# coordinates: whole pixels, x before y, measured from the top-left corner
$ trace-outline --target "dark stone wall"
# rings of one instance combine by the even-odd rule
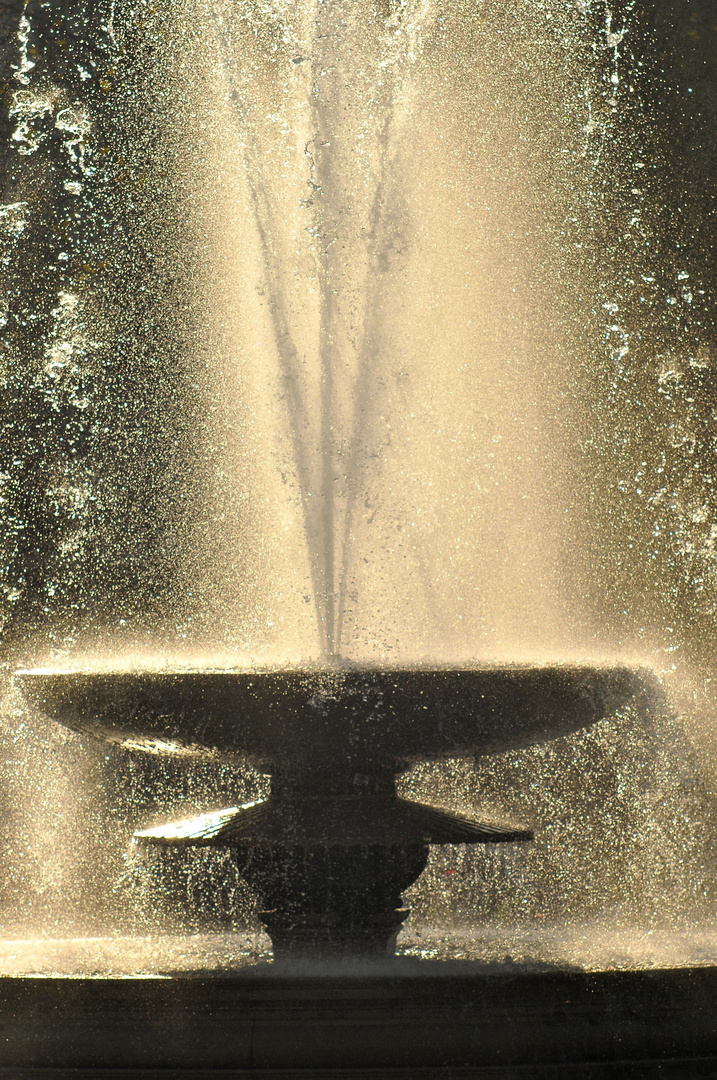
[[[712,1078],[717,1062],[715,1054],[715,968],[628,972],[525,971],[520,965],[476,972],[469,964],[424,965],[422,975],[396,965],[396,972],[273,974],[261,970],[244,978],[129,980],[3,979],[0,994],[0,1067],[41,1075],[73,1075],[81,1071],[157,1079],[163,1075],[257,1077],[327,1077],[444,1080],[451,1077],[558,1077],[574,1080],[632,1078]]]
[[[23,6],[23,0],[5,0],[0,6],[0,92],[2,96],[0,100],[0,137],[2,148],[0,159],[0,177],[4,177],[8,155],[6,144],[11,130],[9,112],[12,88],[13,66],[17,61],[17,43],[16,34]]]
[[[644,647],[646,652],[680,648],[679,659],[709,676],[717,658],[717,642],[713,629],[717,600],[713,530],[717,515],[715,410],[717,396],[717,14],[710,0],[666,0],[635,5],[595,5],[597,31],[603,35],[607,10],[613,10],[613,28],[629,27],[620,47],[623,80],[635,83],[635,95],[622,93],[614,121],[613,136],[602,162],[603,205],[600,265],[605,282],[605,300],[615,304],[615,320],[629,345],[627,356],[597,358],[590,432],[585,462],[588,511],[582,545],[593,574],[587,587],[597,626],[609,628],[616,649]]]

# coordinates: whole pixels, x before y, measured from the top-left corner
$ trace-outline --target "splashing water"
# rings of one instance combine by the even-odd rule
[[[448,874],[457,867],[437,853],[412,903],[418,917],[460,924],[470,910],[503,926],[528,919],[645,918],[660,904],[669,918],[714,911],[714,872],[709,853],[715,802],[703,778],[716,761],[711,713],[717,591],[711,451],[715,339],[710,309],[714,270],[699,207],[691,204],[656,116],[667,78],[650,66],[650,36],[627,4],[482,3],[184,3],[113,2],[61,12],[30,4],[20,24],[8,118],[11,150],[0,217],[4,283],[2,385],[5,430],[0,475],[5,521],[2,590],[5,655],[10,664],[71,656],[157,657],[164,666],[195,656],[279,664],[323,656],[386,660],[619,656],[649,658],[683,693],[681,712],[645,729],[634,715],[555,746],[473,768],[457,762],[415,771],[404,780],[413,793],[472,800],[480,783],[518,817],[539,798],[540,840],[510,864],[491,851],[460,855],[461,889]],[[182,918],[145,880],[184,877],[174,890],[200,893],[199,878],[237,890],[228,866],[141,867],[124,849],[128,830],[222,798],[230,805],[261,794],[258,777],[163,763],[159,779],[130,752],[101,751],[28,721],[16,700],[4,705],[8,862],[4,909],[15,927],[123,920],[128,896],[156,928]],[[612,863],[595,867],[595,836]]]
[[[214,239],[215,270],[208,290],[223,328],[212,349],[229,398],[223,434],[225,467],[231,476],[209,542],[216,554],[200,562],[202,602],[237,641],[252,609],[251,646],[274,625],[288,655],[314,631],[323,654],[447,657],[564,648],[575,619],[565,580],[557,476],[570,470],[565,417],[551,406],[550,393],[569,401],[572,392],[552,354],[561,350],[539,260],[554,256],[541,230],[519,152],[525,108],[535,111],[506,63],[498,76],[507,98],[496,123],[485,102],[474,103],[467,132],[463,114],[440,99],[445,41],[435,35],[437,8],[331,4],[275,11],[271,17],[250,7],[212,10],[216,45],[201,48],[215,58],[203,121],[212,136],[204,143],[205,171],[193,159],[187,179],[220,219],[202,225]],[[246,489],[249,476],[256,518],[259,497],[281,509],[246,535],[241,565],[226,554],[238,543],[237,489]],[[550,94],[559,95],[556,59],[547,48],[542,69]],[[246,572],[256,558],[264,593],[257,604]],[[301,593],[314,597],[315,625],[301,618]],[[541,176],[556,154],[545,145],[532,173]],[[262,424],[261,463],[250,459],[255,431]],[[283,533],[283,552],[266,541],[273,529]],[[564,210],[565,189],[552,199],[551,214]]]
[[[625,33],[608,9],[597,36],[585,9],[527,5],[519,22],[499,5],[486,4],[479,18],[432,3],[259,5],[185,0],[165,22],[159,55],[155,10],[129,4],[121,17],[103,8],[91,26],[75,11],[56,24],[41,8],[22,23],[13,114],[19,154],[42,163],[20,183],[64,222],[40,268],[32,240],[21,245],[10,274],[37,277],[35,310],[26,295],[9,314],[19,345],[44,366],[32,383],[10,366],[21,397],[34,393],[38,455],[48,462],[46,514],[35,512],[29,531],[44,538],[34,553],[21,539],[9,565],[12,624],[21,640],[48,634],[73,651],[160,648],[288,661],[316,656],[403,660],[610,655],[616,642],[596,624],[584,538],[593,495],[584,473],[595,466],[579,434],[590,423],[596,354],[606,350],[622,366],[633,341],[594,266],[582,257],[604,205],[594,177],[610,146],[605,108],[617,111]],[[81,512],[58,491],[86,492]],[[586,327],[585,308],[606,313]],[[63,427],[76,431],[65,455]],[[16,498],[16,465],[8,471]]]

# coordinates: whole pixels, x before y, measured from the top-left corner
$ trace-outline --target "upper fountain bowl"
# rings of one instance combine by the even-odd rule
[[[17,672],[16,678],[28,703],[67,727],[134,749],[158,753],[237,755],[258,766],[291,764],[320,755],[325,766],[362,760],[400,762],[506,751],[575,732],[594,723],[636,698],[645,701],[657,692],[656,676],[648,669],[623,666],[515,665],[383,668],[350,664],[311,669],[170,671],[116,670],[29,670]]]

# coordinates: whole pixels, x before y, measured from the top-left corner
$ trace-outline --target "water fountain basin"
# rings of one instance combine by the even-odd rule
[[[260,767],[315,758],[317,746],[327,766],[361,758],[397,762],[501,752],[566,735],[597,722],[629,702],[656,690],[656,679],[650,669],[617,665],[513,665],[393,667],[348,666],[307,669],[147,671],[143,670],[28,670],[17,672],[16,680],[29,703],[62,725],[134,749],[160,753],[238,756]]]

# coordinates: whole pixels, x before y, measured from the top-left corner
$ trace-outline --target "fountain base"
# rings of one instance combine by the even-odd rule
[[[409,911],[401,907],[401,895],[418,877],[428,863],[428,846],[417,844],[408,846],[353,846],[271,847],[240,849],[235,854],[246,882],[261,898],[264,907],[258,914],[272,941],[275,960],[365,958],[395,955],[396,938]]]
[[[134,834],[139,843],[175,847],[198,846],[227,847],[232,851],[243,877],[259,900],[258,915],[271,938],[276,959],[391,956],[407,910],[402,907],[402,893],[415,882],[426,866],[430,844],[489,843],[531,840],[533,832],[526,827],[473,820],[397,797],[391,771],[367,771],[344,775],[340,769],[278,774],[268,799]]]
[[[652,672],[620,666],[536,665],[471,665],[453,668],[428,666],[381,668],[345,662],[341,665],[271,670],[141,671],[23,671],[15,675],[28,701],[59,722],[137,751],[242,759],[272,775],[272,793],[268,800],[137,833],[136,840],[147,844],[218,846],[234,850],[247,880],[259,895],[262,916],[279,956],[376,956],[391,951],[404,914],[400,894],[422,873],[429,844],[497,843],[532,839],[530,828],[471,820],[397,797],[394,777],[412,762],[502,752],[576,732],[632,702],[645,709],[660,691]]]

